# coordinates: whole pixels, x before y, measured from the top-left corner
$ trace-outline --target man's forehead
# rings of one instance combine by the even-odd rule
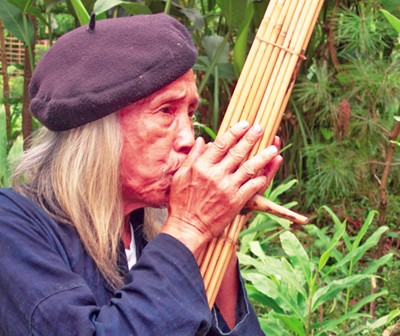
[[[199,103],[199,97],[197,92],[197,88],[193,73],[188,72],[173,82],[138,102],[140,104],[146,104],[154,102],[158,103],[164,101],[182,100],[189,99],[191,104],[196,105]]]

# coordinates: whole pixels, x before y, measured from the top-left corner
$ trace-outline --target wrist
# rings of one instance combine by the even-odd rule
[[[173,237],[179,241],[187,247],[192,253],[197,260],[197,256],[198,257],[208,240],[206,235],[199,230],[193,225],[187,221],[171,216],[170,215],[160,231]]]

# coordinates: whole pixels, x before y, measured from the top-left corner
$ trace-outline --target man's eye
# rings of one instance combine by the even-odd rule
[[[159,113],[160,112],[167,114],[172,114],[173,112],[173,110],[171,106],[163,106],[159,109]]]

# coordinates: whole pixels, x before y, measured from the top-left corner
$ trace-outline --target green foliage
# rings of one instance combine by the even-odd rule
[[[16,37],[22,41],[26,43],[31,42],[33,38],[33,27],[30,21],[27,21],[25,26],[23,16],[21,8],[12,3],[5,0],[0,0],[0,19],[3,23],[6,29],[7,29]]]
[[[393,258],[391,253],[378,259],[360,263],[361,259],[366,257],[366,253],[376,245],[387,227],[383,227],[366,237],[376,212],[370,212],[357,235],[353,238],[346,232],[346,222],[340,222],[337,216],[327,207],[323,207],[331,216],[335,234],[331,237],[315,225],[309,225],[304,229],[318,247],[319,255],[310,255],[296,236],[290,231],[277,231],[283,255],[270,256],[265,253],[262,242],[252,240],[246,243],[248,250],[239,252],[239,259],[244,268],[243,276],[249,283],[249,292],[260,312],[260,321],[265,332],[278,335],[325,335],[329,333],[339,335],[346,333],[353,335],[357,332],[378,328],[368,314],[363,313],[363,308],[372,301],[387,294],[386,290],[359,297],[353,294],[354,288],[374,277],[379,267],[388,263]],[[370,323],[365,323],[366,318]],[[385,322],[389,322],[387,316]]]
[[[381,11],[396,31],[400,34],[400,20],[393,15],[389,12],[383,9],[381,9]]]
[[[379,181],[383,173],[386,151],[389,144],[387,138],[395,124],[394,116],[398,113],[400,106],[400,58],[397,48],[396,33],[389,25],[377,3],[372,1],[352,1],[337,7],[332,3],[326,5],[325,20],[330,24],[325,36],[316,28],[310,52],[317,51],[303,69],[294,88],[292,106],[297,119],[298,127],[289,126],[286,142],[293,143],[293,147],[286,153],[286,174],[293,174],[299,181],[296,194],[290,194],[291,198],[303,198],[303,212],[314,211],[323,204],[341,207],[345,213],[349,209],[358,209],[364,207],[361,201],[368,200],[368,209],[378,208]],[[399,174],[399,152],[394,152],[390,182],[387,186],[389,197],[400,187],[399,182],[392,178]],[[394,204],[387,209],[386,216],[393,219],[398,218],[398,204]],[[389,1],[381,1],[395,11],[399,6]],[[349,216],[355,215],[350,211]]]
[[[17,136],[12,143],[11,148],[9,148],[9,142],[7,137],[6,126],[6,121],[4,109],[0,109],[0,186],[9,187],[11,183],[12,165],[17,157],[22,153],[23,149],[23,144],[21,136]]]

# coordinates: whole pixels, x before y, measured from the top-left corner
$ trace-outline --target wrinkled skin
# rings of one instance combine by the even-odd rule
[[[192,116],[198,105],[198,97],[193,72],[190,71],[177,80],[148,97],[119,111],[118,116],[123,134],[123,144],[121,157],[120,170],[124,209],[126,215],[139,207],[168,205],[169,216],[161,231],[174,237],[182,243],[197,257],[201,251],[212,238],[217,237],[239,212],[251,197],[268,186],[280,165],[282,159],[279,155],[279,139],[271,146],[249,160],[242,162],[263,133],[259,125],[251,127],[244,121],[232,126],[228,131],[211,144],[206,145],[202,138],[194,139]],[[232,257],[216,301],[228,325],[232,327],[235,323],[235,305],[237,296],[238,280],[236,265],[236,256]]]
[[[195,141],[192,122],[192,117],[198,105],[198,96],[193,74],[191,71],[150,96],[120,110],[118,116],[123,134],[123,142],[120,167],[124,208],[124,213],[128,214],[135,209],[146,206],[158,207],[168,204],[170,186],[173,176],[187,156]]]

